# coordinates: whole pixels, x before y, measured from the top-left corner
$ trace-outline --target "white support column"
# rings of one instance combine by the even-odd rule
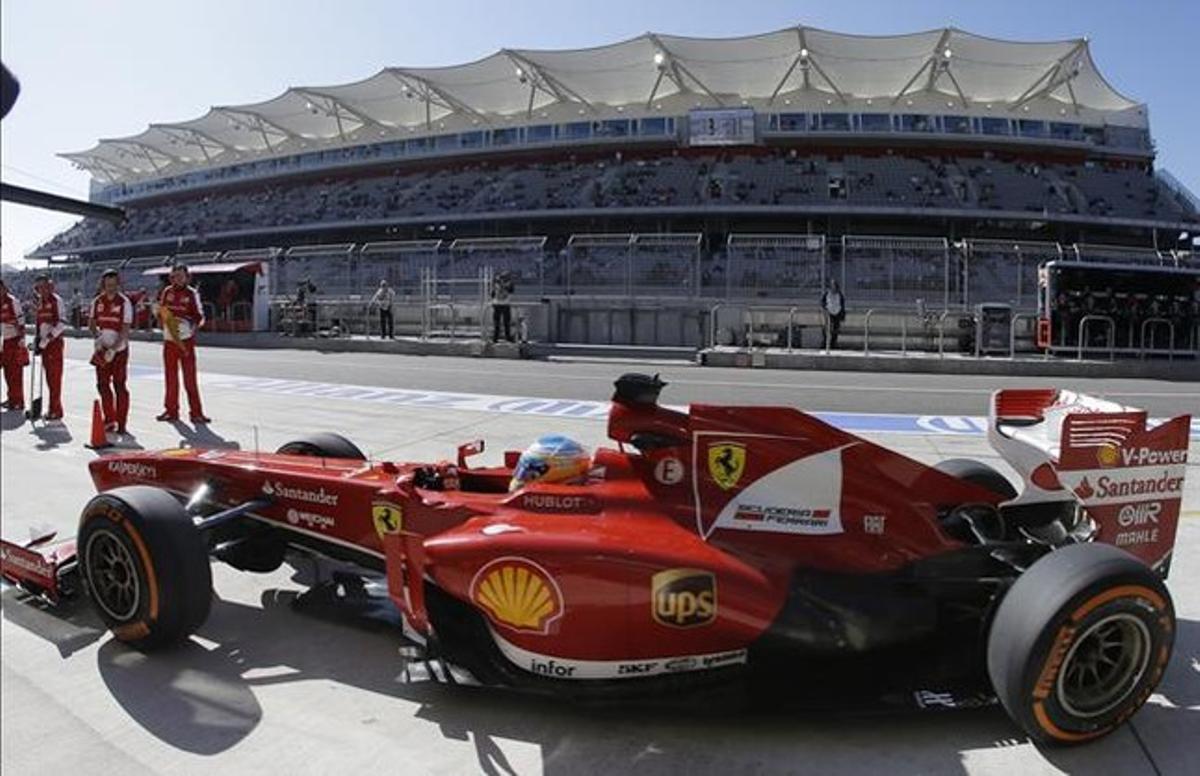
[[[594,108],[590,102],[555,77],[539,64],[510,49],[502,49],[502,53],[512,62],[520,74],[527,78],[530,84],[562,102],[576,102],[583,105],[588,111],[595,112]]]
[[[315,105],[319,105],[328,115],[337,119],[340,125],[343,114],[362,124],[378,129],[385,128],[383,124],[373,117],[357,108],[334,96],[320,91],[302,87],[291,89]]]
[[[157,173],[166,165],[161,163],[156,154],[169,162],[183,162],[179,157],[174,156],[141,141],[119,139],[102,141],[120,147],[124,147],[133,149],[147,160]]]
[[[276,135],[280,142],[299,139],[300,136],[288,129],[272,122],[264,118],[259,114],[233,107],[216,107],[214,110],[226,115],[235,121],[247,125],[247,128],[257,131],[262,137],[268,151],[274,151],[275,147],[271,142],[272,132]]]
[[[182,143],[200,149],[206,161],[211,162],[213,158],[209,151],[215,149],[222,153],[227,152],[236,153],[236,148],[216,139],[210,135],[188,127],[166,124],[151,124],[151,128],[156,128]]]
[[[431,123],[431,105],[436,105],[449,111],[466,114],[484,123],[488,123],[486,116],[454,96],[444,89],[421,76],[412,73],[399,68],[389,68],[386,72],[402,84],[405,89],[405,93],[418,96],[426,100],[426,106],[427,124]]]
[[[964,106],[967,107],[967,101],[956,80],[950,72],[950,65],[952,54],[949,44],[952,28],[944,28],[929,56],[895,96],[890,103],[895,106],[915,85],[920,79],[922,75],[926,75],[926,85],[921,91],[932,92],[936,90],[938,80],[943,73],[949,75]]]
[[[714,93],[693,73],[666,48],[656,34],[650,33],[647,36],[664,58],[664,64],[667,69],[662,71],[674,82],[680,91],[690,93],[695,91],[686,84],[685,76],[693,82],[706,95],[719,106],[724,107],[724,102]]]
[[[1081,59],[1087,48],[1087,38],[1080,40],[1062,57],[1058,60],[1027,88],[1010,106],[1010,111],[1014,111],[1031,101],[1049,94],[1062,85],[1066,85],[1077,114],[1079,109],[1071,81],[1079,75],[1081,68]]]

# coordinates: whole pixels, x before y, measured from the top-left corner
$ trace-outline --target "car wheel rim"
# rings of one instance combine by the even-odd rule
[[[1077,718],[1094,718],[1108,713],[1122,704],[1132,693],[1144,674],[1149,663],[1151,648],[1150,632],[1143,621],[1133,614],[1119,613],[1102,619],[1090,626],[1071,646],[1057,678],[1057,700],[1064,710]]]
[[[140,603],[140,582],[132,555],[117,535],[107,529],[99,529],[89,537],[84,555],[87,578],[92,597],[105,613],[116,621],[127,621],[135,615]]]

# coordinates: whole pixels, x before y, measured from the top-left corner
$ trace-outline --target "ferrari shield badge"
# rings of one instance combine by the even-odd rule
[[[724,441],[711,443],[708,448],[708,467],[709,473],[714,482],[723,490],[730,490],[738,484],[745,470],[746,456],[745,444]]]
[[[403,513],[401,507],[395,504],[387,502],[374,502],[372,506],[372,520],[378,534],[381,538],[386,534],[392,534],[401,532],[403,522]]]

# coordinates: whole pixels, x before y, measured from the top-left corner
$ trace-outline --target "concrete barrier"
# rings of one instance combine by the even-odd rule
[[[580,344],[576,343],[494,343],[473,339],[453,340],[406,338],[387,340],[354,338],[288,337],[272,332],[246,333],[199,333],[200,346],[257,349],[287,349],[326,352],[346,352],[515,359],[563,357],[693,361],[705,366],[834,371],[860,371],[933,374],[1110,378],[1146,378],[1179,381],[1200,381],[1200,359],[1148,360],[1078,360],[1030,356],[977,358],[949,352],[940,358],[937,353],[865,353],[854,351],[799,350],[723,347],[698,350],[688,347]],[[130,338],[136,341],[161,341],[161,335],[156,332],[134,331]],[[87,332],[68,332],[68,336],[88,337]]]
[[[1200,360],[1083,360],[1046,358],[1039,356],[1008,358],[975,357],[949,353],[939,358],[937,354],[919,354],[800,351],[789,352],[779,349],[712,348],[701,351],[698,357],[699,363],[706,366],[833,371],[859,371],[932,374],[1112,378],[1144,378],[1183,381],[1200,381]]]

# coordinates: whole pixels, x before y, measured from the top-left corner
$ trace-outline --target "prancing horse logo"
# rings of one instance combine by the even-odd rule
[[[372,504],[372,518],[377,533],[381,539],[386,534],[392,534],[399,533],[403,527],[403,511],[400,506],[392,503],[379,501]]]
[[[715,483],[723,490],[729,490],[735,487],[740,480],[745,470],[746,454],[745,445],[739,442],[712,442],[708,448],[708,467],[710,475]]]

